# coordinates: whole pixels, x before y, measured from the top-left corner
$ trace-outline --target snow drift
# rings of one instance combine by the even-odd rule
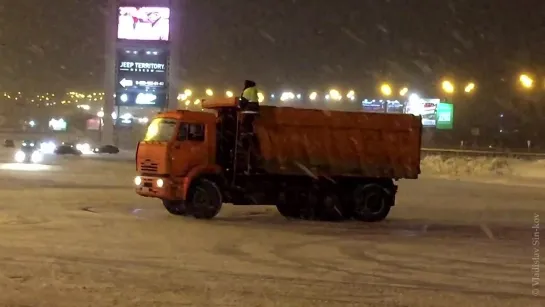
[[[462,177],[500,177],[516,179],[516,178],[541,179],[545,179],[545,160],[531,161],[517,159],[513,158],[489,157],[456,157],[448,156],[435,155],[425,157],[421,162],[422,175],[432,175]]]
[[[499,176],[515,175],[516,173],[513,166],[517,166],[521,163],[532,163],[530,162],[523,162],[515,159],[503,158],[473,157],[449,157],[437,155],[435,156],[426,156],[421,162],[421,166],[422,174],[427,175],[477,176],[488,176],[492,175]]]

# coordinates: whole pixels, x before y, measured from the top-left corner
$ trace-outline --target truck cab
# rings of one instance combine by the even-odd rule
[[[218,168],[215,164],[216,158],[214,154],[216,147],[216,115],[212,113],[185,111],[172,111],[159,114],[149,125],[144,139],[138,144],[136,158],[136,168],[138,175],[134,181],[137,193],[142,196],[159,198],[170,200],[185,199],[189,182],[191,178],[209,170],[215,173]]]

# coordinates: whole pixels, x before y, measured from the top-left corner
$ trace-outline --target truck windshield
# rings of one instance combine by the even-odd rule
[[[148,127],[146,134],[143,141],[155,141],[164,142],[172,140],[172,139],[176,132],[176,127],[177,121],[173,119],[163,118],[157,118],[152,121]]]

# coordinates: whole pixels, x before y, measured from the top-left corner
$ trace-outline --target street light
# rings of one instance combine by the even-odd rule
[[[230,98],[234,97],[234,93],[232,91],[228,90],[227,92],[226,90],[226,95],[229,99]]]
[[[453,94],[455,90],[455,86],[454,85],[451,81],[446,80],[444,81],[443,81],[441,85],[444,92],[448,94]]]
[[[353,100],[351,101],[355,100],[356,96],[356,94],[354,90],[350,90],[347,94],[346,96],[348,98],[346,99]]]
[[[525,74],[521,74],[519,78],[519,81],[524,88],[529,89],[533,88],[534,82],[534,81],[529,75]]]
[[[211,89],[206,89],[206,95],[209,96],[213,96],[214,94],[213,90]]]
[[[337,89],[331,89],[329,92],[329,97],[333,100],[340,101],[342,99],[342,95],[340,93]]]
[[[476,87],[475,83],[471,82],[467,84],[464,90],[466,93],[470,93],[474,91]]]
[[[311,101],[315,101],[317,99],[318,95],[318,93],[317,92],[313,92],[309,94],[309,98]]]
[[[190,89],[186,89],[185,91],[184,89],[184,94],[187,98],[188,97],[192,96],[192,91]]]
[[[392,88],[389,84],[385,83],[381,85],[380,90],[382,94],[383,95],[387,97],[392,95]]]
[[[407,87],[405,87],[401,89],[399,93],[399,95],[403,97],[407,95],[408,91],[409,91]]]
[[[280,97],[280,100],[283,102],[294,100],[296,96],[295,95],[293,92],[283,92]]]

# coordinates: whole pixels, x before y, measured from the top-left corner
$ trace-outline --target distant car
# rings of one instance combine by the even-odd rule
[[[15,143],[14,141],[10,139],[6,139],[4,142],[4,147],[9,148],[13,148],[15,147]]]
[[[24,141],[20,149],[16,153],[14,158],[17,163],[42,163],[43,159],[44,159],[43,154],[40,149],[37,143],[33,141]]]
[[[116,154],[120,152],[119,148],[113,145],[105,145],[94,149],[93,152],[96,153],[101,154],[99,153],[112,154]]]
[[[54,152],[57,155],[78,155],[76,156],[82,155],[82,152],[76,148],[76,146],[72,144],[64,143],[63,144],[57,147]]]

